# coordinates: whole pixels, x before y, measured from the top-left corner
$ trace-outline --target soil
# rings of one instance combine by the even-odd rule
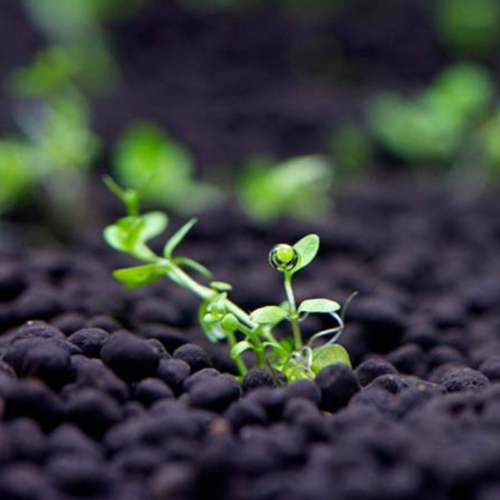
[[[437,499],[490,500],[499,495],[498,462],[500,458],[500,327],[498,316],[500,297],[500,233],[498,192],[492,192],[476,200],[457,199],[433,187],[390,181],[340,199],[330,223],[310,227],[285,220],[271,232],[253,227],[231,206],[205,215],[185,247],[186,253],[197,257],[235,286],[234,298],[247,309],[279,302],[283,294],[279,277],[266,263],[267,250],[277,241],[292,241],[308,230],[318,231],[322,238],[321,258],[296,280],[299,297],[324,296],[342,300],[354,290],[360,291],[349,311],[347,328],[341,343],[350,350],[355,370],[337,364],[324,369],[315,380],[276,388],[266,371],[252,371],[240,385],[230,373],[235,373],[224,346],[208,345],[196,324],[196,300],[167,283],[128,293],[110,278],[110,270],[129,262],[102,248],[5,256],[0,259],[0,326],[5,333],[0,339],[0,389],[3,423],[0,430],[0,499],[59,500],[75,498],[140,500],[183,499],[389,499],[400,500]]]
[[[354,291],[360,292],[348,311],[347,328],[341,342],[351,353],[354,370],[335,364],[322,371],[315,380],[276,387],[268,373],[255,369],[239,384],[225,346],[208,344],[196,323],[196,300],[167,282],[129,293],[110,277],[111,270],[131,262],[105,248],[97,233],[118,211],[99,188],[91,197],[96,218],[85,239],[63,249],[0,254],[0,499],[5,500],[199,500],[497,500],[500,496],[500,281],[500,199],[498,190],[466,199],[408,177],[380,180],[336,199],[336,210],[326,223],[306,224],[285,220],[270,229],[254,227],[231,203],[205,213],[182,249],[211,268],[217,278],[234,284],[233,298],[247,310],[283,300],[280,278],[267,264],[267,252],[277,241],[292,242],[310,231],[321,234],[322,244],[319,260],[296,277],[298,297],[324,296],[343,301]],[[321,149],[324,126],[356,116],[366,92],[379,85],[413,86],[427,79],[446,61],[423,18],[426,2],[383,2],[374,11],[364,2],[352,2],[362,14],[354,16],[349,5],[335,18],[294,19],[272,9],[249,18],[218,13],[192,14],[170,2],[155,1],[134,20],[113,24],[115,45],[125,71],[123,87],[100,103],[96,124],[106,139],[112,139],[131,116],[155,117],[196,150],[202,166],[235,161],[260,151],[288,154]],[[289,64],[290,49],[313,32],[319,34],[317,47],[323,47],[321,33],[336,32],[344,64],[308,66],[299,71]],[[28,44],[7,53],[0,66],[4,72],[40,42],[32,29]],[[9,9],[11,26],[29,30],[11,1],[0,0],[0,10]],[[0,43],[11,40],[17,29],[0,29]],[[1,99],[0,128],[8,127],[4,107],[11,103]],[[386,19],[391,31],[373,23],[378,15]],[[345,77],[332,87],[331,77]]]

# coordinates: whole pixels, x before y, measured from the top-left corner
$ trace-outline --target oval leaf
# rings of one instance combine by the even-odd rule
[[[351,367],[350,359],[346,349],[339,345],[331,345],[327,347],[321,347],[313,349],[313,356],[312,369],[317,375],[324,367],[334,364],[340,363]]]
[[[167,258],[171,258],[173,252],[182,241],[195,224],[196,224],[197,220],[196,218],[192,218],[178,230],[174,234],[169,240],[166,244],[164,248],[164,256]]]
[[[259,324],[270,324],[274,325],[282,321],[288,316],[288,312],[282,308],[277,306],[266,306],[255,310],[251,313],[250,318],[253,321]]]
[[[313,261],[316,256],[318,252],[320,243],[320,239],[318,235],[314,234],[309,234],[297,242],[293,247],[299,255],[300,259],[298,265],[293,269],[292,274],[293,274],[302,269],[308,265]]]
[[[165,271],[162,267],[155,264],[149,265],[141,266],[118,270],[113,273],[114,278],[121,282],[129,289],[133,289],[148,285],[155,282],[164,277]]]
[[[198,319],[201,327],[209,341],[215,343],[226,338],[226,333],[221,327],[218,320],[214,321],[213,316],[209,313],[209,309],[213,303],[210,301],[206,301],[201,303],[198,312]]]
[[[341,309],[341,305],[337,302],[329,299],[324,299],[318,298],[316,299],[312,299],[304,300],[300,305],[298,309],[298,313],[330,313],[335,312]]]
[[[145,242],[160,235],[166,228],[168,224],[168,218],[165,213],[161,212],[148,212],[150,213],[143,214],[140,218],[144,221],[144,225],[140,233],[140,241]]]

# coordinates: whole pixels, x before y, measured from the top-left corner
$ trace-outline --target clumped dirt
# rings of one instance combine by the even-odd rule
[[[499,495],[498,464],[500,457],[500,324],[498,318],[500,299],[500,234],[498,193],[492,192],[477,200],[456,200],[442,190],[389,182],[338,200],[338,210],[328,223],[310,226],[284,221],[271,232],[254,228],[230,206],[204,215],[184,250],[212,267],[217,277],[234,283],[236,300],[248,309],[282,300],[280,278],[266,263],[267,250],[277,241],[293,241],[310,229],[322,234],[321,258],[296,280],[299,297],[322,296],[343,299],[354,290],[360,291],[350,309],[343,343],[352,353],[355,371],[336,364],[322,371],[315,382],[302,382],[276,388],[267,373],[253,370],[240,385],[231,374],[234,370],[223,346],[208,345],[196,324],[196,301],[167,282],[140,291],[125,292],[110,277],[110,270],[129,262],[102,248],[5,256],[0,259],[0,351],[0,394],[2,402],[0,441],[0,498],[61,500],[74,498],[139,500],[184,499],[389,499],[400,500],[437,499],[492,500]]]
[[[497,190],[467,200],[410,178],[383,181],[336,198],[336,211],[325,223],[305,224],[285,220],[270,228],[256,228],[231,203],[204,214],[183,248],[212,269],[216,278],[234,284],[233,298],[247,310],[283,300],[280,276],[267,265],[267,252],[277,242],[292,242],[309,232],[319,232],[323,247],[316,263],[296,277],[298,297],[324,296],[343,301],[354,291],[360,292],[349,309],[343,343],[352,355],[354,370],[336,364],[323,370],[314,381],[275,387],[268,373],[255,369],[239,384],[226,348],[208,343],[196,323],[197,300],[167,282],[129,293],[110,278],[111,270],[132,263],[104,247],[98,232],[117,211],[100,187],[91,196],[95,219],[76,236],[78,244],[58,250],[0,254],[0,499],[5,500],[210,500],[497,500],[500,496],[500,281],[500,202]],[[271,152],[285,156],[324,148],[324,130],[343,121],[358,118],[361,102],[375,88],[405,88],[423,84],[447,61],[425,17],[427,2],[377,2],[358,1],[345,4],[334,17],[293,18],[273,9],[247,17],[216,13],[191,14],[172,2],[154,1],[133,20],[116,22],[110,28],[125,78],[114,94],[99,101],[95,124],[107,142],[115,138],[130,118],[155,118],[194,149],[203,167],[239,161],[250,153]],[[0,44],[5,47],[0,62],[2,76],[40,45],[40,37],[27,24],[15,2],[0,0]],[[11,130],[8,97],[0,95],[0,130]],[[335,48],[326,40],[332,32],[336,37]],[[20,215],[30,221],[37,213]]]

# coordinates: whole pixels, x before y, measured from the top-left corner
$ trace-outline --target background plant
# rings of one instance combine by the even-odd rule
[[[127,128],[117,146],[114,157],[114,171],[118,180],[123,184],[140,191],[142,199],[151,205],[168,207],[182,213],[195,213],[222,200],[221,191],[212,185],[196,181],[194,177],[195,165],[194,157],[190,151],[175,141],[158,126],[147,122],[137,122]]]
[[[456,162],[462,154],[470,156],[471,148],[477,147],[472,138],[484,123],[491,119],[491,106],[494,100],[495,88],[491,77],[488,72],[479,66],[471,64],[460,64],[449,68],[441,73],[429,88],[409,99],[395,93],[388,93],[375,97],[368,110],[369,124],[375,138],[388,150],[399,158],[411,164],[428,165],[441,168],[448,168]]]
[[[159,235],[167,228],[168,218],[163,212],[139,213],[139,197],[136,191],[120,187],[108,177],[106,181],[110,188],[125,204],[129,216],[120,219],[104,231],[105,239],[111,247],[127,254],[142,262],[140,266],[123,269],[114,272],[114,277],[130,289],[151,284],[163,278],[168,278],[177,285],[192,292],[200,298],[199,321],[208,339],[213,342],[226,341],[241,377],[248,371],[242,355],[246,350],[254,352],[256,366],[267,366],[272,372],[277,369],[285,373],[289,380],[311,379],[326,365],[339,362],[350,365],[349,357],[345,349],[335,343],[344,329],[344,322],[340,304],[334,301],[322,298],[305,300],[298,304],[295,298],[292,283],[293,276],[313,261],[319,249],[319,237],[314,234],[304,237],[294,245],[279,244],[271,250],[269,258],[271,265],[283,274],[286,300],[283,304],[262,307],[249,314],[229,299],[231,284],[210,280],[207,286],[195,280],[189,272],[193,272],[208,280],[213,279],[210,271],[200,263],[190,258],[175,255],[177,248],[195,224],[197,219],[192,219],[174,233],[164,246],[162,255],[155,253],[147,243]],[[311,314],[326,314],[334,320],[334,326],[316,333],[304,344],[300,324]],[[287,321],[292,329],[292,336],[280,341],[275,335],[274,328]],[[315,346],[317,339],[328,339],[323,345]]]
[[[331,195],[334,170],[325,157],[317,156],[299,156],[280,163],[271,160],[259,159],[248,162],[237,180],[236,195],[240,206],[248,216],[259,223],[268,223],[283,217],[289,217],[297,219],[312,220],[320,219],[330,212],[332,204]]]

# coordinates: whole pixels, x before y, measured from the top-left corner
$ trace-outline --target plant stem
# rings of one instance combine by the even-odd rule
[[[292,275],[288,272],[284,274],[284,285],[290,309],[290,321],[291,321],[295,350],[300,350],[302,346],[302,336],[298,319],[299,317],[297,310],[295,298],[292,285]]]
[[[251,339],[255,347],[255,353],[257,365],[262,366],[265,362],[262,343],[257,332],[259,325],[251,320],[248,314],[244,312],[241,308],[231,301],[226,298],[226,305],[227,311],[233,314],[238,320],[240,324],[240,331],[246,336]],[[216,291],[206,286],[202,285],[196,281],[178,266],[174,264],[169,260],[163,260],[162,263],[166,265],[169,278],[181,287],[194,293],[203,300],[209,300],[217,295]],[[247,371],[247,368],[242,358],[238,356],[234,361],[243,376]],[[231,348],[237,343],[233,333],[226,332],[226,337]]]
[[[233,360],[240,374],[240,375],[244,376],[248,371],[247,367],[244,361],[241,357],[242,356],[238,356]],[[233,332],[226,331],[226,336],[230,349],[231,349],[236,345],[237,341],[235,336]]]

